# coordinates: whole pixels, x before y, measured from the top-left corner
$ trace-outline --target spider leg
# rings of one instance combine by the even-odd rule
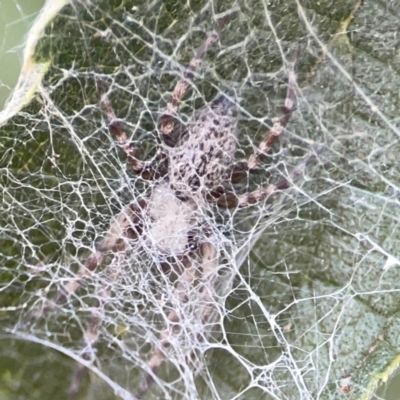
[[[167,104],[166,111],[160,116],[160,126],[161,138],[167,145],[174,146],[177,140],[171,137],[175,129],[174,117],[177,115],[181,101],[189,86],[194,77],[194,73],[200,64],[208,50],[219,38],[219,32],[225,24],[229,17],[230,16],[224,18],[219,22],[217,31],[209,33],[207,38],[197,50],[195,55],[190,62],[185,71],[182,79],[179,80],[175,87],[170,99]]]
[[[200,288],[193,286],[196,276],[197,270],[193,261],[184,267],[183,271],[174,290],[173,298],[178,300],[182,304],[189,302],[188,294],[192,291],[197,292],[200,290],[202,294],[200,304],[204,307],[200,310],[201,320],[201,325],[204,326],[212,310],[212,306],[214,297],[214,282],[219,259],[217,250],[213,244],[206,242],[200,245],[201,263],[201,271]],[[134,396],[140,399],[146,394],[154,380],[158,370],[162,363],[166,358],[166,352],[171,344],[171,337],[178,330],[183,329],[180,325],[182,319],[179,314],[179,306],[177,310],[173,309],[167,315],[165,327],[161,332],[159,337],[160,343],[155,349],[148,363],[147,370],[142,375],[137,392]]]
[[[97,247],[96,251],[86,260],[85,264],[81,266],[75,278],[70,281],[46,306],[39,310],[36,310],[29,315],[28,320],[36,320],[52,311],[57,306],[67,301],[70,296],[76,292],[82,281],[88,277],[102,262],[107,253],[116,253],[116,257],[123,257],[123,252],[129,247],[129,242],[138,238],[142,234],[141,213],[141,209],[146,208],[146,201],[143,199],[136,204],[131,204],[125,207],[110,225],[110,228],[103,239]],[[87,328],[84,335],[85,346],[82,352],[81,358],[89,361],[93,353],[92,349],[98,339],[98,330],[104,314],[104,307],[110,298],[112,283],[114,282],[119,271],[114,267],[107,271],[106,285],[96,292],[95,302],[92,306],[91,314]],[[86,367],[79,365],[72,379],[69,390],[68,399],[73,400],[77,397],[80,386],[86,371]]]
[[[90,256],[78,272],[77,276],[67,284],[62,292],[60,292],[47,308],[42,313],[51,311],[55,306],[64,302],[78,289],[82,280],[88,277],[103,261],[105,254],[110,253],[115,253],[117,258],[124,257],[123,252],[129,247],[129,241],[136,239],[141,235],[142,231],[140,213],[140,209],[146,208],[146,202],[143,200],[137,204],[131,204],[125,207],[122,211],[111,224],[109,229],[105,236],[98,246],[96,251]],[[84,335],[85,346],[80,356],[87,361],[91,359],[93,352],[93,348],[98,339],[98,330],[104,314],[104,308],[111,296],[112,283],[116,281],[119,272],[115,266],[110,266],[107,272],[106,285],[96,292],[95,301],[93,305],[88,325]],[[75,372],[70,385],[68,399],[73,400],[77,397],[81,383],[86,371],[86,366],[79,365]],[[116,265],[122,265],[118,261]]]
[[[281,116],[273,120],[273,125],[271,129],[264,139],[259,145],[257,150],[250,157],[248,161],[248,166],[249,170],[253,170],[257,168],[267,153],[271,150],[272,146],[276,140],[282,133],[286,126],[292,114],[296,97],[295,87],[296,89],[296,77],[293,66],[291,65],[288,71],[288,85],[287,94]]]
[[[100,289],[96,291],[94,304],[91,307],[91,312],[89,321],[84,336],[84,340],[85,346],[81,353],[81,358],[87,361],[93,360],[93,348],[97,341],[99,336],[99,327],[104,317],[104,309],[111,296],[112,284],[116,281],[120,271],[114,266],[110,266],[105,278],[104,282],[107,282]],[[86,366],[79,364],[71,381],[68,393],[68,400],[74,400],[78,397],[80,387],[87,370]],[[115,265],[122,265],[118,260]]]
[[[245,193],[237,196],[236,194],[232,193],[225,193],[217,199],[217,205],[226,208],[237,208],[242,209],[258,203],[259,202],[266,199],[282,190],[289,188],[291,184],[286,179],[275,185],[272,184],[264,187],[261,187],[249,193]]]
[[[95,252],[92,253],[78,271],[75,277],[69,281],[67,285],[50,301],[45,306],[40,309],[36,310],[29,315],[28,320],[36,320],[54,310],[57,306],[66,302],[70,296],[74,294],[79,287],[82,281],[90,276],[103,261],[106,253],[118,253],[124,251],[128,246],[128,242],[137,238],[141,235],[142,230],[141,221],[141,209],[146,207],[147,202],[143,199],[136,204],[131,204],[125,207],[110,225],[109,229],[105,236],[96,248]]]
[[[273,126],[259,145],[255,152],[251,155],[247,161],[240,162],[234,165],[231,175],[231,183],[239,183],[248,173],[253,171],[258,168],[268,152],[271,150],[273,145],[277,139],[282,133],[286,126],[292,114],[296,97],[295,87],[296,89],[296,76],[294,70],[294,62],[288,67],[288,85],[287,94],[281,116],[273,120]]]
[[[157,179],[165,174],[167,170],[166,163],[167,163],[167,159],[164,153],[160,152],[157,154],[156,159],[158,159],[160,164],[156,169],[152,162],[147,162],[143,161],[138,158],[138,149],[129,143],[128,136],[120,121],[116,116],[109,99],[107,95],[103,90],[102,86],[98,84],[101,95],[101,104],[107,118],[109,129],[111,133],[127,156],[128,161],[134,171],[144,179],[149,180]]]
[[[167,314],[165,325],[159,336],[160,344],[155,348],[151,357],[147,365],[147,370],[142,375],[135,397],[141,399],[146,393],[155,379],[158,370],[162,363],[166,357],[166,351],[171,343],[170,338],[179,326],[180,319],[179,312],[172,308],[168,315]],[[180,303],[183,304],[188,301],[187,292],[188,283],[191,283],[195,278],[195,273],[193,270],[193,263],[191,262],[184,267],[182,274],[179,278],[173,293],[173,298]]]
[[[137,238],[141,235],[142,231],[140,212],[146,205],[146,201],[142,200],[137,204],[130,204],[124,208],[111,224],[109,229],[105,236],[99,244],[96,250],[87,260],[78,272],[77,276],[66,285],[64,294],[59,295],[68,297],[76,291],[79,286],[82,279],[87,278],[103,261],[105,254],[110,253],[120,253],[127,249],[129,244],[128,242]]]
[[[218,206],[225,208],[240,208],[238,209],[246,208],[252,205],[256,204],[281,191],[287,189],[292,186],[292,184],[299,176],[303,174],[306,167],[316,158],[318,153],[322,152],[324,148],[309,156],[300,164],[296,167],[287,179],[283,179],[276,184],[269,185],[258,188],[251,192],[238,195],[232,192],[226,192],[221,189],[219,192],[215,192],[213,195]]]
[[[212,306],[214,297],[214,283],[216,276],[219,258],[218,249],[210,242],[206,242],[202,244],[200,249],[202,257],[202,276],[201,280],[203,296],[202,297],[202,303],[204,303],[204,308],[202,311],[202,325],[204,326],[207,321],[210,314],[212,310]]]

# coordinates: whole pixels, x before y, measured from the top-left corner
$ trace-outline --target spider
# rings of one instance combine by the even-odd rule
[[[132,146],[122,122],[116,116],[108,96],[102,85],[98,82],[102,108],[107,119],[110,132],[124,152],[133,171],[144,180],[155,182],[149,192],[125,206],[111,223],[109,229],[92,254],[81,267],[78,273],[40,314],[44,313],[67,300],[78,288],[81,281],[95,271],[108,254],[116,256],[124,253],[130,249],[140,246],[157,255],[177,271],[174,293],[180,302],[185,302],[189,291],[195,287],[199,291],[203,306],[201,313],[202,324],[206,323],[211,311],[215,273],[219,266],[220,250],[212,239],[212,230],[206,217],[210,205],[222,208],[244,208],[253,205],[290,186],[289,180],[285,179],[274,185],[262,186],[251,192],[236,195],[232,185],[239,182],[246,176],[259,168],[267,153],[286,126],[292,113],[295,100],[295,82],[294,62],[288,66],[288,89],[282,115],[275,119],[272,127],[248,160],[237,162],[234,157],[238,146],[236,121],[232,114],[234,103],[224,94],[219,95],[205,107],[194,114],[186,125],[179,118],[180,103],[194,77],[194,73],[207,51],[219,38],[219,30],[209,34],[190,62],[182,78],[177,82],[165,111],[160,118],[158,131],[161,145],[153,162],[140,160],[138,149]],[[165,326],[160,335],[160,345],[154,349],[135,396],[139,399],[146,393],[166,355],[173,329],[181,321],[178,310],[171,309],[167,315]],[[87,348],[91,348],[97,339],[101,313],[93,313],[85,337]],[[111,284],[103,290],[103,296],[98,296],[97,305],[100,309],[111,294]],[[78,391],[82,368],[77,372],[71,387],[71,393]]]

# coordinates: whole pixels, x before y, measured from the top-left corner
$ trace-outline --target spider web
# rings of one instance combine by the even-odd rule
[[[396,29],[400,10],[396,2],[346,0],[330,2],[248,0],[244,1],[88,1],[80,2],[48,2],[28,37],[24,69],[14,95],[0,115],[0,186],[2,194],[0,232],[1,399],[64,399],[79,361],[91,372],[81,381],[78,399],[133,398],[143,370],[160,339],[168,307],[180,309],[180,329],[171,335],[165,360],[145,399],[357,399],[380,398],[373,390],[398,367],[399,199],[399,131],[396,117],[399,81]],[[178,302],[174,286],[162,271],[161,255],[136,249],[108,261],[91,275],[73,296],[50,313],[33,320],[28,317],[42,308],[72,279],[121,209],[152,187],[134,174],[112,137],[99,104],[98,82],[105,84],[118,117],[122,119],[134,145],[140,147],[146,160],[153,158],[158,144],[157,120],[196,49],[224,15],[231,15],[220,35],[220,42],[208,52],[181,106],[182,118],[186,121],[219,93],[227,93],[236,103],[240,149],[237,160],[248,157],[267,132],[273,117],[279,115],[286,95],[287,68],[299,45],[297,107],[285,132],[261,171],[235,187],[239,194],[285,178],[293,181],[290,189],[249,209],[228,211],[203,210],[212,230],[212,241],[221,253],[220,265],[215,274],[215,293],[211,319],[202,325],[198,292],[189,289],[188,303]],[[83,350],[88,320],[100,312],[99,336],[88,361]],[[316,156],[299,177],[292,172],[312,154]]]

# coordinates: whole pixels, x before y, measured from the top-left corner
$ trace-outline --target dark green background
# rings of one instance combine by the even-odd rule
[[[398,121],[399,81],[398,28],[400,7],[396,1],[365,1],[357,8],[357,1],[239,1],[237,9],[221,33],[221,43],[211,50],[182,109],[186,116],[222,91],[236,97],[242,108],[239,114],[240,142],[246,155],[262,137],[271,118],[278,114],[284,98],[286,77],[282,64],[282,51],[290,61],[299,45],[301,50],[297,66],[299,89],[297,109],[281,144],[286,150],[269,159],[267,176],[260,173],[249,185],[276,179],[299,163],[303,157],[324,145],[325,150],[292,189],[275,201],[267,219],[258,220],[260,207],[242,216],[231,233],[232,241],[247,239],[239,229],[255,227],[263,231],[244,262],[225,306],[224,328],[228,344],[251,365],[268,365],[287,351],[303,375],[303,387],[288,369],[272,368],[271,377],[277,388],[270,388],[279,399],[317,398],[326,399],[367,399],[378,382],[397,366],[399,353],[399,265],[390,262],[398,257],[399,173],[399,138]],[[167,100],[180,67],[187,64],[208,31],[214,27],[216,13],[231,9],[231,2],[145,2],[118,1],[85,2],[65,9],[50,23],[36,50],[35,62],[52,61],[43,83],[49,98],[38,97],[0,130],[0,186],[2,193],[0,220],[0,319],[2,339],[0,346],[0,399],[63,399],[75,367],[74,361],[56,351],[29,341],[26,335],[47,340],[71,351],[80,351],[80,328],[77,321],[84,323],[87,312],[58,313],[33,324],[16,327],[18,322],[44,295],[39,291],[49,287],[49,297],[88,252],[97,236],[107,228],[108,220],[144,188],[132,181],[129,188],[118,192],[121,175],[128,180],[131,172],[124,169],[124,155],[115,148],[98,107],[98,96],[94,76],[101,77],[112,90],[112,103],[119,117],[124,119],[148,157],[154,153],[156,118]],[[237,358],[221,348],[206,353],[206,364],[221,398],[251,399],[274,398],[252,384],[249,375]],[[109,344],[119,324],[108,321],[97,355],[100,368],[126,388],[133,389],[139,368]],[[110,399],[114,397],[105,384],[94,378],[86,379],[81,398]],[[352,391],[346,396],[339,389],[342,377],[352,376]],[[348,80],[337,65],[323,53],[323,45],[352,78]],[[199,377],[199,397],[206,399],[213,397]],[[272,329],[267,315],[274,315],[282,333]],[[125,340],[133,342],[135,328],[125,324],[132,334]],[[374,103],[376,110],[367,104],[363,95]],[[36,274],[34,267],[43,265],[43,272]],[[97,34],[109,30],[110,37]]]

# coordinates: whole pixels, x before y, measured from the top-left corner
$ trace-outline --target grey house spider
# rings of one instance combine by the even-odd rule
[[[186,302],[188,291],[195,289],[199,293],[202,304],[201,321],[205,324],[211,312],[213,299],[214,272],[219,266],[220,250],[209,235],[210,230],[205,217],[209,204],[222,208],[244,208],[253,205],[290,186],[290,182],[286,178],[276,184],[260,187],[254,191],[236,194],[232,186],[259,168],[265,156],[286,126],[292,113],[295,100],[295,75],[292,64],[288,66],[288,89],[282,115],[275,119],[272,127],[248,160],[237,162],[234,157],[237,147],[237,131],[235,118],[230,114],[234,104],[223,94],[216,97],[209,105],[197,112],[186,125],[179,121],[179,109],[182,98],[187,90],[197,68],[210,46],[217,42],[219,34],[213,31],[197,51],[187,68],[182,79],[178,81],[159,123],[159,134],[161,145],[153,163],[139,160],[137,149],[132,146],[122,123],[116,116],[108,96],[100,83],[101,104],[108,122],[110,132],[126,155],[128,162],[136,174],[146,181],[156,181],[147,194],[125,206],[111,223],[109,229],[92,254],[81,267],[78,273],[46,307],[36,314],[35,318],[64,302],[78,289],[80,282],[97,269],[107,254],[118,256],[141,245],[171,263],[178,276],[175,283],[174,293],[179,301]],[[166,355],[170,340],[180,321],[179,311],[172,309],[166,314],[165,325],[160,335],[160,345],[154,349],[135,395],[139,399],[146,393]],[[90,360],[90,349],[97,340],[101,315],[100,311],[92,314],[85,337],[87,351],[83,355]],[[102,308],[111,294],[112,281],[100,295],[96,295],[98,310]],[[71,386],[71,399],[76,395],[84,368],[80,367]]]

